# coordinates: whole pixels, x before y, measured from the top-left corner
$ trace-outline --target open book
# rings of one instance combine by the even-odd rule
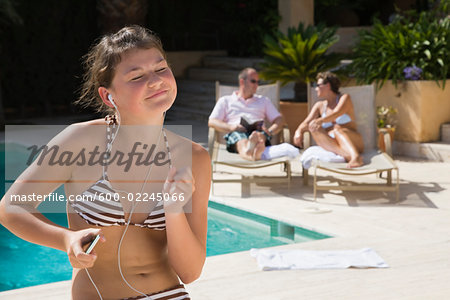
[[[262,131],[263,122],[264,122],[263,120],[259,120],[252,123],[248,122],[250,121],[244,117],[241,117],[240,124],[246,128],[248,134],[256,130],[258,131]]]

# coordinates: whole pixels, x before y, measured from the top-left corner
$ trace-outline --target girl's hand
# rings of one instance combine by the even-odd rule
[[[90,229],[86,229],[77,231],[71,231],[69,234],[67,244],[67,254],[70,262],[73,268],[89,268],[93,266],[97,258],[97,256],[95,252],[95,248],[90,254],[86,254],[84,248],[88,246],[98,233],[101,235],[100,241],[105,243],[106,239],[101,234],[101,229],[88,228]]]
[[[183,212],[183,208],[185,208],[188,203],[191,203],[192,195],[195,190],[194,180],[191,168],[183,168],[178,171],[174,166],[169,171],[167,178],[164,185],[163,192],[164,195],[168,194],[168,197],[164,197],[164,208],[166,212],[170,212],[175,213]]]
[[[296,131],[294,136],[293,139],[293,144],[301,148],[303,147],[303,135],[299,132],[301,131]]]
[[[316,119],[312,120],[309,124],[309,130],[312,132],[318,131],[320,128],[323,122],[319,119]]]

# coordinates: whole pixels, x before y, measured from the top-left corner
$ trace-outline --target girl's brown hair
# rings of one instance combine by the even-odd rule
[[[101,87],[109,88],[112,82],[115,72],[115,68],[120,62],[123,54],[128,51],[134,49],[148,49],[155,48],[160,51],[166,60],[166,55],[163,49],[161,41],[152,31],[137,25],[125,27],[116,33],[104,36],[89,51],[83,58],[83,63],[85,71],[83,77],[83,83],[80,96],[74,103],[86,107],[92,107],[98,112],[105,112],[110,113],[114,111],[103,102],[98,93],[98,88]]]

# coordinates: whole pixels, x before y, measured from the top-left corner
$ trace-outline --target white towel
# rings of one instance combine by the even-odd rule
[[[299,152],[298,148],[297,148],[292,145],[288,143],[281,143],[283,144],[279,144],[271,146],[267,146],[262,154],[261,159],[264,160],[271,160],[271,159],[280,157],[287,156],[290,158],[294,158],[298,156]]]
[[[327,162],[334,162],[336,163],[345,162],[345,159],[343,157],[336,154],[332,152],[326,150],[319,146],[311,146],[304,151],[301,156],[300,159],[304,168],[309,169],[311,165],[313,160],[315,159]]]
[[[250,255],[256,258],[259,268],[264,271],[273,270],[302,269],[342,269],[351,267],[360,268],[387,268],[388,266],[380,256],[372,248],[365,248],[357,250],[346,250],[324,251],[294,250],[250,249]]]

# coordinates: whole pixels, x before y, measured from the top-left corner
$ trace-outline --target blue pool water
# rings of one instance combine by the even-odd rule
[[[278,221],[210,201],[208,212],[207,256],[210,256],[248,250],[252,248],[261,248],[320,239],[330,237],[319,233],[288,225]],[[29,243],[18,238],[0,225],[0,291],[71,279],[71,267],[65,253],[61,251]],[[57,224],[67,227],[66,215],[61,213],[48,213],[47,217]],[[0,173],[2,177],[0,183],[4,181],[4,157],[0,154]],[[63,194],[62,186],[57,192]],[[0,185],[4,188],[4,184]]]
[[[210,202],[208,213],[207,256],[210,256],[248,250],[252,248],[260,248],[307,241],[325,238],[329,236],[280,223],[287,228],[282,232],[278,231],[280,224],[278,221],[258,216],[214,203]],[[0,291],[71,279],[71,267],[65,253],[61,251],[33,244],[16,237],[0,224],[0,271]],[[66,214],[45,214],[50,219],[61,226],[67,226]]]

